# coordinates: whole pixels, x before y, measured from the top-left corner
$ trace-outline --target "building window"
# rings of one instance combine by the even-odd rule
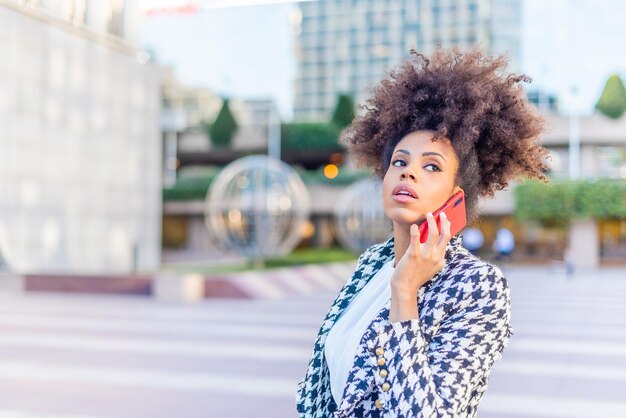
[[[108,24],[108,32],[113,35],[120,37],[122,37],[125,35],[124,26],[125,15],[124,11],[125,7],[125,0],[112,0],[110,3],[110,8],[111,12],[110,17]]]
[[[596,149],[596,153],[598,164],[596,173],[598,177],[617,178],[626,179],[626,147],[622,146],[608,146],[606,147],[599,147]]]
[[[68,13],[67,20],[73,24],[77,26],[82,26],[85,24],[86,12],[87,5],[85,0],[75,0],[68,3]]]
[[[568,152],[567,148],[553,148],[549,149],[550,153],[549,169],[548,173],[550,177],[555,178],[567,178],[569,171],[569,165]]]

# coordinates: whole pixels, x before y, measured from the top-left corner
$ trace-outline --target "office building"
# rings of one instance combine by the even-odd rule
[[[99,274],[157,270],[160,264],[161,222],[161,166],[159,73],[134,46],[136,6],[133,1],[2,1],[0,5],[0,158],[0,252],[5,268],[18,273]]]
[[[519,0],[345,0],[304,2],[299,4],[300,13],[294,20],[298,69],[295,92],[294,119],[299,120],[325,120],[329,118],[340,93],[350,93],[357,103],[363,103],[369,94],[367,89],[386,77],[386,71],[408,57],[411,47],[427,54],[431,53],[437,45],[456,46],[466,49],[479,44],[490,53],[507,53],[510,58],[510,68],[516,72],[519,68],[520,55],[521,7]]]

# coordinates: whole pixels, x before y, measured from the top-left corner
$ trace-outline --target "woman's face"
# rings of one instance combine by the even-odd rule
[[[427,211],[433,212],[446,202],[460,187],[454,185],[455,178],[458,168],[458,162],[456,154],[448,138],[443,138],[432,142],[433,132],[421,130],[413,132],[405,136],[396,146],[392,154],[389,167],[383,179],[383,205],[386,215],[396,224],[405,224],[420,223],[425,219]],[[413,197],[401,194],[396,188],[400,186],[408,188]]]

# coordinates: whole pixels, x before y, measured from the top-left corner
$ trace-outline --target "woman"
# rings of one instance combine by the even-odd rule
[[[468,224],[477,219],[477,201],[480,196],[493,196],[494,191],[505,188],[510,180],[520,175],[547,180],[545,176],[547,151],[535,142],[544,128],[544,120],[526,100],[518,82],[530,80],[522,75],[505,75],[506,57],[485,57],[478,48],[463,54],[455,50],[438,49],[430,59],[412,50],[413,59],[402,64],[375,88],[363,115],[355,120],[342,139],[357,162],[370,167],[383,182],[382,201],[385,213],[392,220],[393,236],[385,242],[371,246],[358,258],[356,270],[335,299],[320,329],[305,378],[299,383],[296,404],[301,417],[474,417],[485,389],[492,364],[499,359],[511,336],[509,287],[500,269],[471,254],[461,246],[461,234],[450,237],[450,222],[442,216],[440,232],[431,214],[461,188],[465,193]],[[420,243],[417,224],[427,221],[429,232],[426,242]]]

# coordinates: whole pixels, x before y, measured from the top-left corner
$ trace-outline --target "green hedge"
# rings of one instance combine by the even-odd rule
[[[323,172],[323,166],[319,169],[314,171],[312,170],[305,170],[300,168],[296,168],[297,173],[299,174],[305,184],[339,185],[344,186],[353,183],[357,181],[371,176],[371,172],[368,170],[350,170],[340,167],[338,175],[333,180],[326,177]]]
[[[514,188],[515,204],[515,217],[520,220],[537,220],[556,225],[567,225],[571,219],[593,217],[598,219],[619,218],[626,217],[626,180],[614,179],[603,179],[599,180],[563,181],[553,181],[547,184],[536,181],[528,181]]]
[[[201,172],[197,172],[187,175],[181,175],[174,187],[162,189],[163,201],[180,201],[203,200],[205,199],[208,189],[219,172],[218,167]],[[370,172],[366,170],[350,171],[340,167],[338,176],[333,179],[329,179],[324,176],[322,167],[316,171],[307,170],[300,168],[295,168],[296,172],[298,173],[305,184],[348,185],[359,180],[370,176]]]
[[[216,175],[203,177],[183,178],[178,180],[174,187],[170,188],[164,188],[162,192],[163,201],[179,201],[204,200],[207,192]]]
[[[333,247],[329,248],[309,248],[297,249],[286,256],[265,260],[264,265],[259,268],[265,270],[275,268],[300,265],[350,261],[357,260],[355,254],[340,247]],[[258,266],[246,263],[230,264],[215,264],[199,265],[196,263],[189,264],[182,263],[178,264],[169,264],[163,270],[164,272],[187,273],[218,274],[247,271],[255,270],[259,270]]]
[[[332,123],[313,123],[301,122],[297,123],[282,124],[281,129],[281,150],[286,151],[341,151],[344,149],[337,143],[342,129]]]

